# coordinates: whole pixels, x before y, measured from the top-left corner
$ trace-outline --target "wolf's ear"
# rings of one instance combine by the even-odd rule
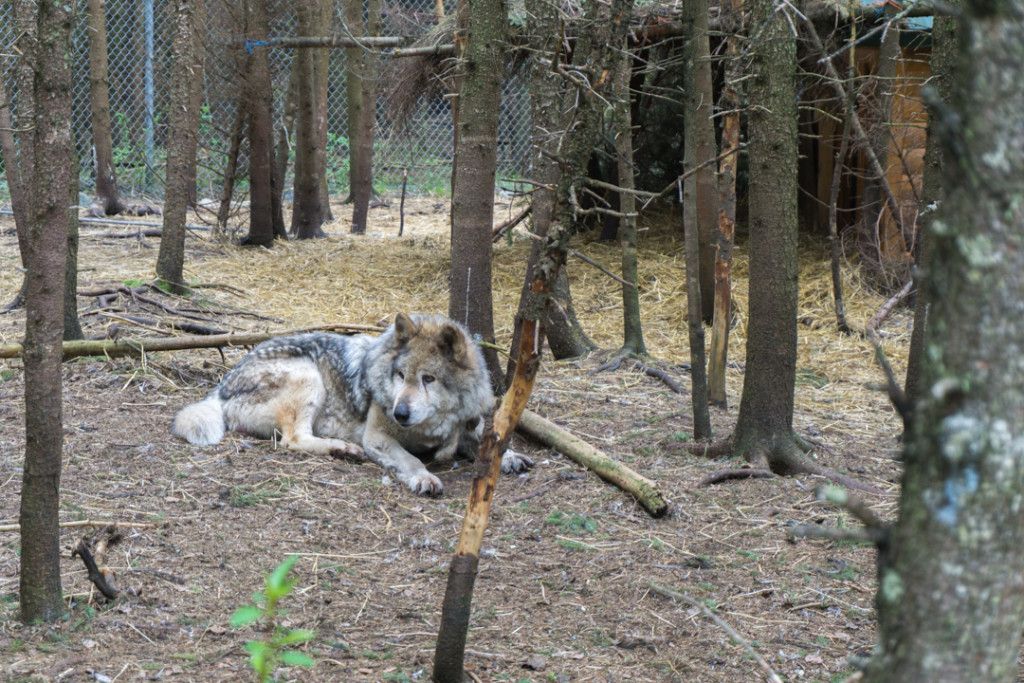
[[[454,325],[450,323],[445,323],[442,327],[440,332],[438,344],[442,353],[445,357],[450,359],[458,365],[465,365],[467,353],[468,352],[465,335]]]
[[[395,323],[395,337],[399,345],[404,345],[417,334],[417,327],[411,318],[404,313],[399,313],[396,318]]]

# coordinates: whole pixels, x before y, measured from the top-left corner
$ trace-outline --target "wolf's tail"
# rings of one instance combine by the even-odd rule
[[[200,401],[186,406],[175,415],[172,430],[173,434],[188,441],[193,444],[206,446],[220,443],[225,433],[225,424],[221,400],[215,391]]]

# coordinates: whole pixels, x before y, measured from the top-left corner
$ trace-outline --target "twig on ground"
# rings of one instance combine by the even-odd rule
[[[725,621],[711,611],[706,604],[686,594],[654,581],[647,581],[648,587],[655,592],[671,599],[683,602],[699,609],[704,616],[722,629],[732,640],[745,649],[767,676],[772,683],[782,683],[781,679],[774,671],[767,662],[753,646]]]

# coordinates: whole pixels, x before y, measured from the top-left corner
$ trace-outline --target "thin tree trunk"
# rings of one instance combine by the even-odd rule
[[[291,147],[290,142],[294,128],[295,116],[297,105],[298,73],[293,60],[293,64],[289,74],[288,86],[283,107],[283,115],[275,151],[271,184],[272,192],[271,204],[275,237],[282,239],[287,239],[288,231],[285,225],[283,214],[283,191],[286,179]]]
[[[368,216],[369,203],[373,193],[373,150],[376,122],[376,109],[379,75],[379,60],[375,53],[367,52],[363,55],[360,73],[361,94],[359,111],[357,161],[354,167],[358,170],[358,175],[353,177],[352,188],[353,211],[351,233],[365,234]],[[367,36],[379,36],[381,29],[381,0],[369,0],[366,26]]]
[[[714,311],[708,370],[708,399],[712,406],[727,408],[726,371],[728,359],[728,342],[732,316],[731,285],[731,266],[736,214],[736,175],[738,152],[725,156],[719,164],[719,184],[718,233],[716,237],[714,269]],[[721,149],[728,150],[738,148],[740,125],[740,99],[733,79],[738,79],[738,72],[734,66],[726,80],[722,95],[722,109],[727,112],[724,118],[721,145]],[[727,61],[734,64],[740,53],[736,37],[728,39],[726,46]],[[743,0],[731,0],[731,10],[741,25],[743,15]]]
[[[272,88],[267,47],[255,46],[249,61],[249,70],[245,91],[247,95],[245,99],[249,113],[250,167],[250,211],[249,232],[242,244],[270,247],[275,237],[273,222],[271,178],[273,155],[272,104]],[[247,0],[248,25],[251,41],[266,41],[269,31],[269,19],[265,0]]]
[[[231,205],[238,166],[238,161],[242,139],[247,121],[248,109],[245,98],[243,93],[239,98],[236,109],[236,115],[232,130],[223,177],[223,184],[220,203],[218,208],[217,219],[213,234],[214,239],[221,239],[227,226],[231,211]]]
[[[932,301],[926,333],[921,402],[906,441],[899,513],[880,561],[877,597],[878,644],[863,679],[871,683],[914,681],[1009,683],[1018,679],[1024,604],[1024,519],[1019,508],[1024,482],[1024,369],[1021,359],[1024,317],[1019,314],[1024,296],[1024,204],[1021,200],[1021,179],[1024,175],[1024,85],[1018,72],[1024,60],[1024,0],[966,2],[952,105],[937,112],[948,126],[943,130],[946,201],[928,228],[933,250],[931,273],[926,280]]]
[[[195,104],[191,84],[197,80],[201,83],[202,71],[195,50],[196,41],[194,35],[203,0],[175,0],[175,38],[172,51],[172,72],[167,140],[167,156],[165,202],[162,231],[156,269],[158,278],[172,287],[183,285],[185,227],[191,175],[188,168],[196,156],[198,120],[198,111],[193,111]]]
[[[363,177],[360,169],[359,138],[361,131],[363,100],[363,88],[362,84],[364,51],[358,47],[344,48],[346,68],[347,128],[349,148],[349,189],[345,203],[353,201],[355,196],[357,179]],[[355,35],[366,35],[362,0],[344,0],[345,19],[348,30]]]
[[[316,49],[314,61],[316,89],[318,169],[323,216],[321,221],[328,222],[335,220],[330,204],[330,192],[327,174],[328,129],[328,94],[331,48]],[[332,33],[334,5],[333,0],[318,0],[319,20],[318,18],[319,31],[316,35],[327,37]]]
[[[298,71],[295,147],[294,196],[291,232],[299,239],[308,239],[325,236],[321,228],[323,217],[320,192],[318,163],[315,86],[314,50],[310,48],[300,48],[295,51],[292,68]],[[302,0],[295,5],[298,18],[297,28],[300,35],[313,35],[314,30],[315,0]]]
[[[922,393],[920,381],[924,353],[924,342],[930,304],[929,288],[922,285],[931,265],[931,238],[926,229],[919,229],[920,243],[915,277],[917,281],[914,320],[908,355],[905,392],[910,405],[914,405],[920,400]],[[952,78],[957,58],[957,27],[960,20],[950,17],[935,17],[932,32],[932,47],[930,63],[930,80],[935,101],[945,103],[949,98]],[[943,112],[933,103],[929,110],[925,159],[922,182],[921,207],[918,220],[923,223],[931,220],[931,207],[942,200],[942,178],[944,163],[939,121],[943,118]],[[962,0],[949,0],[953,7],[962,7]]]
[[[33,134],[31,178],[33,196],[28,213],[32,217],[25,246],[27,272],[25,358],[25,416],[26,444],[21,496],[20,520],[21,536],[19,597],[22,622],[54,621],[64,614],[60,577],[59,494],[63,438],[62,417],[61,342],[63,334],[64,289],[52,273],[66,272],[68,229],[68,197],[72,183],[72,110],[71,35],[74,19],[73,9],[65,4],[41,0],[38,4],[38,29],[29,54],[35,70],[34,97],[38,113]]]
[[[693,60],[690,71],[693,80],[686,92],[689,106],[685,125],[693,125],[694,164],[700,164],[717,156],[714,126],[712,119],[714,98],[709,40],[708,0],[688,0],[685,6],[692,14],[692,39],[689,52]],[[701,297],[701,318],[708,323],[713,323],[715,306],[715,266],[719,235],[718,222],[718,181],[714,166],[708,165],[700,168],[695,175],[695,185],[691,198],[696,204],[696,219],[700,248],[699,276]]]
[[[838,199],[843,167],[848,150],[853,109],[855,105],[852,88],[849,88],[840,143],[833,165],[828,210],[828,229],[831,257],[831,272],[834,301],[838,331],[845,334],[851,331],[846,319],[841,276],[841,248],[837,223]],[[852,46],[849,52],[849,67],[848,72],[851,83],[855,74],[856,64],[855,59],[856,47]]]
[[[77,312],[77,290],[79,238],[79,219],[78,212],[79,186],[77,172],[79,165],[77,150],[73,140],[66,161],[72,170],[68,189],[66,222],[65,226],[66,236],[66,252],[64,274],[63,340],[67,341],[84,339],[84,335]]]
[[[888,170],[888,154],[890,143],[890,133],[892,101],[891,91],[895,87],[896,65],[900,52],[898,28],[893,24],[885,33],[878,54],[879,65],[874,80],[874,92],[872,97],[868,98],[870,122],[868,129],[869,142],[884,173]],[[863,193],[859,234],[862,253],[877,252],[879,259],[878,267],[884,272],[886,259],[885,236],[881,231],[884,204],[882,185],[887,183],[887,177],[877,177],[868,178]],[[891,205],[890,211],[899,222],[899,205]]]
[[[647,351],[643,338],[639,296],[637,240],[637,215],[635,206],[632,131],[632,122],[630,104],[630,82],[632,70],[632,56],[629,51],[627,38],[628,18],[632,10],[633,0],[625,0],[621,3],[623,15],[618,18],[614,40],[620,55],[615,74],[614,120],[616,127],[616,145],[618,172],[620,223],[618,233],[621,250],[622,278],[632,286],[622,285],[623,313],[623,349],[631,354],[646,355]]]
[[[192,52],[192,65],[190,69],[189,94],[189,112],[192,118],[190,130],[195,131],[195,148],[198,150],[198,137],[200,116],[204,98],[205,90],[203,83],[204,75],[205,52],[206,48],[204,40],[207,33],[204,29],[206,24],[206,0],[196,0]],[[187,181],[186,185],[188,205],[194,209],[198,206],[197,182],[198,156],[194,148],[186,160]]]
[[[25,245],[29,219],[26,214],[28,197],[23,186],[23,179],[27,177],[22,175],[19,168],[19,160],[18,147],[14,138],[15,125],[12,119],[4,78],[0,78],[0,153],[3,159],[6,180],[15,222],[15,228],[21,263],[25,265]],[[24,306],[25,284],[24,277],[18,294],[0,310],[7,311],[15,310]],[[22,96],[18,106],[25,107],[30,112],[34,109],[31,105],[31,97]],[[21,68],[16,64],[16,69]]]
[[[507,9],[503,0],[478,0],[468,6],[469,38],[459,70],[462,74],[460,79],[457,166],[452,193],[451,264],[448,315],[487,342],[494,343],[492,299],[492,229],[496,168],[498,118],[508,32]],[[503,381],[497,355],[493,348],[485,348],[484,353],[494,386],[500,388]]]
[[[117,215],[125,210],[119,197],[113,161],[113,149],[109,94],[105,0],[89,0],[86,25],[89,42],[89,61],[90,107],[93,138],[95,179],[97,199],[105,215]]]
[[[687,312],[690,355],[691,392],[695,440],[710,439],[711,433],[703,322],[703,308],[705,284],[701,277],[705,254],[702,242],[698,203],[702,201],[696,172],[684,179],[681,191],[683,217],[687,295]],[[700,50],[698,15],[703,14],[706,25],[707,2],[699,1],[686,6],[689,15],[687,42],[689,47],[687,60],[683,67],[683,89],[687,93],[684,108],[684,172],[694,168],[698,160],[697,126],[699,98],[707,94],[697,91],[697,61],[708,56]],[[713,280],[707,288],[713,293]],[[707,45],[706,32],[702,43]],[[713,266],[713,250],[710,258]]]

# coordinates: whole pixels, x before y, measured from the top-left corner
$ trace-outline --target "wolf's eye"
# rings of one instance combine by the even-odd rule
[[[399,380],[404,380],[404,373],[398,370],[396,370],[394,374]]]
[[[422,376],[422,380],[424,384],[428,384],[433,383],[436,379],[433,375],[425,374]]]

